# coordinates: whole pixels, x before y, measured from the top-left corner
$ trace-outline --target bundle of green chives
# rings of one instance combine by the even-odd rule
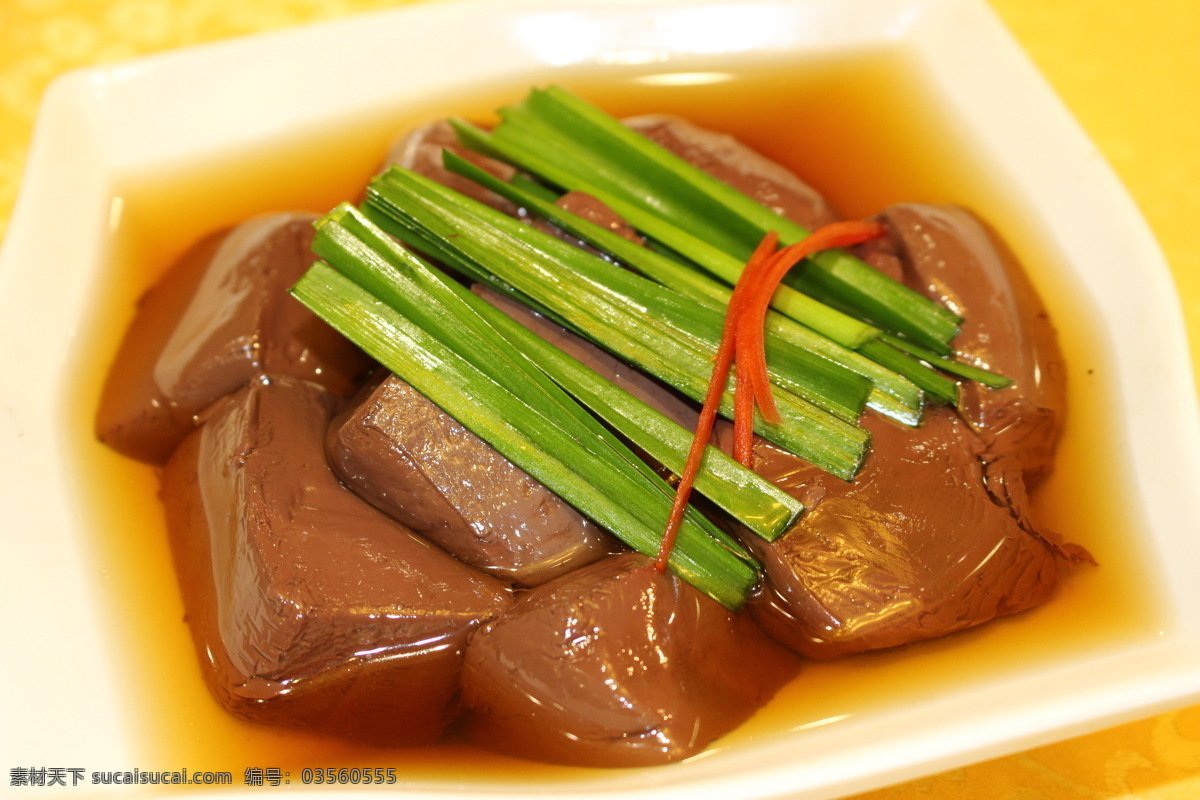
[[[672,496],[671,488],[560,385],[573,385],[596,406],[609,409],[604,421],[629,434],[668,465],[681,464],[691,437],[684,431],[515,323],[430,265],[397,245],[351,206],[341,206],[319,221],[313,249],[325,261],[315,264],[291,291],[307,306],[527,472],[636,549],[649,555],[655,553]],[[731,609],[740,606],[757,577],[757,567],[739,545],[699,513],[692,512],[671,569]],[[707,492],[712,500],[766,538],[774,538],[793,523],[803,507],[784,493],[710,447]]]
[[[408,170],[393,167],[370,182],[364,211],[388,232],[471,277],[508,292],[696,400],[704,398],[711,373],[711,359],[720,336],[721,314],[701,307],[677,293]],[[757,418],[755,429],[762,437],[836,475],[849,480],[858,472],[870,437],[855,421],[866,393],[857,375],[840,369],[854,391],[856,408],[849,414],[835,414],[777,384],[773,388],[783,421],[774,425]],[[721,413],[732,416],[733,398],[728,392]],[[797,374],[796,380],[802,382],[809,376]]]
[[[732,293],[731,289],[710,277],[652,249],[641,246],[601,226],[580,217],[554,204],[552,194],[544,198],[530,181],[503,182],[448,150],[443,153],[446,168],[510,200],[528,211],[551,222],[602,252],[660,284],[671,288],[707,309],[723,314]],[[919,423],[923,407],[923,397],[920,387],[901,375],[778,312],[772,312],[767,319],[768,362],[776,364],[783,355],[780,349],[795,353],[797,348],[820,361],[829,361],[868,380],[865,404],[899,421],[912,425]],[[872,337],[849,336],[861,346]],[[788,371],[776,375],[786,381]],[[720,254],[722,261],[733,261]],[[841,327],[835,319],[833,328]]]
[[[490,133],[455,119],[460,140],[467,146],[509,162],[547,184],[595,196],[658,245],[683,257],[684,261],[728,285],[736,283],[746,258],[767,230],[777,230],[782,245],[802,239],[809,232],[673,154],[573,94],[554,86],[532,90],[524,100],[500,109],[501,121]],[[953,312],[874,270],[848,253],[834,249],[813,256],[786,278],[771,304],[781,313],[843,349],[858,351],[857,372],[869,372],[874,383],[871,406],[909,425],[919,422],[923,393],[943,403],[957,401],[957,384],[937,369],[993,386],[1004,385],[1004,378],[952,361],[950,343],[961,321]],[[677,284],[683,291],[694,288],[690,282]],[[703,239],[689,232],[703,231]]]
[[[362,212],[344,204],[319,221],[313,249],[323,258],[292,290],[300,300],[523,469],[640,552],[655,553],[673,492],[629,447],[625,439],[676,473],[681,469],[692,434],[588,369],[392,240],[389,234],[465,276],[498,289],[698,400],[704,396],[726,306],[746,256],[767,230],[776,230],[785,245],[808,232],[702,172],[562,89],[549,88],[501,111],[503,121],[491,134],[456,121],[461,141],[530,172],[505,183],[447,152],[445,165],[573,234],[617,261],[624,269],[407,170],[393,168],[372,180]],[[856,421],[865,405],[909,424],[918,424],[926,395],[948,403],[957,399],[957,384],[944,373],[998,388],[1006,379],[946,357],[961,319],[841,251],[824,251],[811,259],[775,296],[767,324],[769,374],[782,422],[755,421],[756,433],[834,474],[851,480],[861,465],[869,438]],[[757,577],[757,565],[737,542],[691,508],[669,565],[681,576],[732,609],[740,606]],[[804,508],[792,498],[710,446],[696,489],[757,534],[771,541],[791,526]],[[594,195],[651,239],[644,248],[559,208],[548,184]],[[733,398],[726,392],[720,412],[729,417]],[[705,230],[703,240],[686,231]]]

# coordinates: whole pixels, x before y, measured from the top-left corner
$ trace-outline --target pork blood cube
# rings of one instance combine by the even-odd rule
[[[952,346],[966,361],[1000,373],[1014,382],[999,391],[969,381],[960,387],[959,413],[983,438],[991,455],[1016,458],[1029,486],[1051,472],[1055,450],[1066,416],[1066,366],[1051,319],[1025,273],[1007,258],[982,224],[965,209],[945,205],[903,204],[887,207],[880,215],[901,258],[901,279],[916,290],[948,306],[966,319]]]
[[[896,277],[918,291],[952,309],[965,318],[960,332],[952,343],[960,359],[997,372],[1013,381],[1008,387],[993,389],[971,381],[961,383],[957,412],[978,436],[984,447],[978,458],[983,462],[987,488],[998,504],[1008,507],[1027,531],[1070,560],[1092,561],[1085,549],[1039,527],[1033,519],[1028,493],[1053,470],[1055,452],[1067,415],[1067,369],[1052,320],[1025,272],[979,220],[967,210],[951,205],[899,204],[887,207],[880,215],[889,235],[874,244],[873,251],[890,250]]]
[[[607,558],[522,594],[509,613],[483,626],[470,638],[463,673],[463,698],[469,708],[465,730],[480,745],[537,760],[592,766],[638,766],[665,763],[691,756],[748,718],[794,674],[799,661],[765,636],[745,614],[732,613],[672,575],[656,572],[650,560],[634,552]]]
[[[525,585],[535,585],[621,549],[616,540],[400,379],[392,375],[369,385],[331,425],[328,440],[329,461],[342,480],[358,494],[467,564],[503,579]]]
[[[254,217],[226,233],[211,235],[192,248],[143,296],[106,381],[96,420],[97,437],[118,451],[145,461],[160,463],[194,426],[198,415],[211,404],[263,373],[285,374],[320,383],[333,392],[352,393],[370,360],[286,292],[311,263],[312,215],[292,212]]]
[[[764,565],[765,589],[752,607],[758,620],[775,638],[808,657],[825,659],[942,636],[1038,605],[1049,597],[1059,579],[1060,565],[1054,550],[1024,528],[1012,508],[996,503],[985,483],[982,441],[950,408],[934,407],[920,428],[910,429],[870,412],[863,421],[872,434],[872,445],[859,476],[850,484],[763,443],[757,448],[756,471],[804,501],[808,509],[797,525],[771,544],[747,535],[744,540]]]
[[[907,204],[888,207],[880,215],[889,235],[858,250],[868,262],[967,318],[954,345],[964,359],[1012,378],[1012,385],[1000,390],[966,383],[957,408],[931,407],[919,429],[906,429],[869,411],[863,419],[873,442],[860,474],[852,484],[830,477],[804,462],[760,443],[756,470],[805,502],[809,510],[794,528],[771,545],[745,538],[764,564],[766,587],[753,608],[765,629],[800,653],[822,659],[938,637],[1036,606],[1051,596],[1066,561],[1090,558],[1081,547],[1064,543],[1036,523],[1027,489],[1049,472],[1065,415],[1065,371],[1054,328],[1025,275],[970,213],[956,207]]]
[[[248,720],[290,726],[388,745],[432,743],[454,715],[462,654],[468,634],[481,623],[502,613],[512,603],[509,587],[458,562],[356,497],[339,483],[325,462],[323,443],[331,406],[331,396],[317,386],[287,378],[274,378],[268,383],[254,382],[216,406],[208,420],[182,443],[165,466],[162,488],[171,542],[188,620],[205,679],[216,698],[233,713]]]

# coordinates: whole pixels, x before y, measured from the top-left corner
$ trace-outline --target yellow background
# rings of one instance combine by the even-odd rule
[[[1118,173],[1144,214],[1170,262],[1183,302],[1195,364],[1200,368],[1200,1],[1191,0],[993,0],[990,2]],[[206,41],[402,4],[396,0],[0,0],[0,240],[4,235],[19,184],[40,96],[52,78],[67,70]],[[989,800],[1200,800],[1200,707],[1191,707],[1024,753],[864,795],[858,800],[936,800],[982,798]]]

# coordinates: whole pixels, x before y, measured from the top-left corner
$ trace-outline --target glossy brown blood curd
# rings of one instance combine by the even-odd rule
[[[356,493],[466,563],[503,580],[526,586],[537,585],[623,548],[621,544],[399,378],[389,375],[369,384],[329,428],[327,452],[334,471]]]
[[[937,637],[1037,605],[1047,599],[1057,583],[1060,565],[1052,552],[1018,525],[1011,509],[997,504],[985,486],[982,442],[949,408],[932,408],[919,428],[911,430],[869,411],[865,421],[873,441],[861,474],[849,484],[765,444],[756,448],[756,470],[804,501],[809,508],[800,522],[772,545],[744,537],[764,565],[767,586],[755,607],[756,616],[775,637],[809,657],[825,659]]]
[[[868,248],[879,265],[971,320],[958,343],[967,359],[1013,377],[1014,384],[1001,392],[973,386],[964,391],[960,411],[931,407],[919,429],[908,429],[868,411],[862,420],[873,437],[861,474],[849,484],[759,440],[754,469],[799,498],[809,509],[793,529],[770,545],[752,536],[743,537],[764,565],[764,582],[753,610],[766,629],[797,652],[823,659],[935,638],[1038,605],[1050,597],[1059,577],[1058,555],[1085,555],[1080,548],[1060,547],[1053,535],[1040,533],[1028,506],[1025,476],[1035,479],[1048,473],[1065,416],[1065,371],[1052,323],[1018,267],[1005,263],[976,222],[958,209],[907,204],[884,211],[891,241]],[[718,177],[738,176],[744,190],[808,228],[835,218],[831,206],[793,175],[737,142],[672,118],[634,121],[663,145]]]
[[[1092,559],[1082,547],[1066,542],[1035,524],[1028,494],[1050,475],[1067,417],[1067,368],[1053,320],[1022,268],[1002,256],[999,246],[978,219],[964,208],[944,205],[902,204],[886,207],[880,216],[889,229],[890,244],[900,256],[900,280],[965,317],[953,345],[961,359],[1012,379],[1010,386],[994,390],[973,382],[961,383],[957,411],[984,443],[983,461],[989,490],[1000,504],[1009,506],[1022,526],[1073,561]]]
[[[469,710],[467,734],[484,746],[531,759],[591,766],[638,766],[668,763],[694,754],[747,718],[797,671],[798,660],[763,634],[746,614],[732,614],[675,576],[654,571],[651,560],[634,552],[601,560],[521,595],[511,611],[477,631],[468,646],[463,675],[463,698]]]
[[[959,414],[977,431],[994,454],[1009,454],[1020,462],[1025,478],[1031,487],[1052,470],[1055,450],[1066,419],[1066,367],[1053,322],[1023,271],[1005,263],[981,223],[964,208],[943,205],[903,204],[886,207],[879,216],[889,230],[889,246],[900,258],[893,259],[897,279],[964,316],[963,324],[952,345],[966,362],[1000,373],[1014,381],[1007,389],[991,389],[970,381],[960,386]]]
[[[457,713],[458,672],[467,637],[482,622],[503,613],[512,601],[509,587],[462,564],[365,503],[336,480],[325,459],[323,441],[334,399],[320,387],[283,376],[255,381],[220,403],[174,453],[164,471],[162,494],[184,601],[203,675],[215,697],[233,713],[250,720],[301,728],[377,744],[414,745],[435,741]]]
[[[139,301],[138,312],[130,326],[106,382],[95,423],[98,438],[120,452],[147,461],[161,463],[196,423],[200,412],[265,371],[315,381],[338,393],[351,392],[369,362],[359,351],[285,293],[311,263],[312,214],[280,213],[253,218],[226,232],[210,235],[191,248]]]

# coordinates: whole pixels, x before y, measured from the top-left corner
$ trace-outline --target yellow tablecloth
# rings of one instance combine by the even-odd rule
[[[1200,3],[1193,0],[993,0],[992,4],[1106,156],[1139,204],[1170,262],[1183,299],[1195,364],[1200,367]],[[66,70],[206,41],[401,4],[402,0],[0,0],[0,239],[11,214],[40,96],[50,80]],[[1013,756],[864,795],[860,800],[942,800],[968,798],[1000,800],[1200,800],[1200,707],[1192,707]]]

